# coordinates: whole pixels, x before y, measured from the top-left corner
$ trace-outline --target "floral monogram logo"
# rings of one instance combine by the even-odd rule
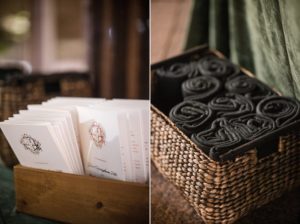
[[[28,150],[34,154],[38,154],[42,151],[41,144],[41,143],[29,135],[28,134],[24,134],[21,139],[20,142],[24,147],[27,151]]]
[[[97,122],[93,122],[93,123],[90,128],[89,131],[90,136],[93,141],[97,147],[102,148],[102,147],[105,143],[105,134],[104,130],[101,125]]]

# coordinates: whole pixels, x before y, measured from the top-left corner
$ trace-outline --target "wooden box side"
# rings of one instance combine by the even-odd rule
[[[89,176],[82,176],[29,168],[19,165],[14,167],[14,173],[16,196],[16,206],[18,211],[59,221],[71,223],[149,223],[149,186],[138,184],[112,180],[108,180]]]

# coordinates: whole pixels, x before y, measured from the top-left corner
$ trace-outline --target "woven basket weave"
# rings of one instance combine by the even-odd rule
[[[40,75],[18,76],[8,81],[2,81],[0,84],[0,120],[2,121],[16,113],[20,110],[26,108],[28,104],[38,104],[55,96],[74,96],[89,97],[92,95],[91,90],[91,85],[87,74],[77,73],[61,73],[63,74],[44,75]],[[2,132],[0,134],[0,156],[6,166],[11,167],[18,163],[18,161],[8,143]]]
[[[279,142],[278,151],[268,156],[258,159],[255,148],[234,160],[223,163],[216,162],[203,153],[188,137],[177,128],[173,122],[158,109],[152,105],[151,110],[151,155],[153,161],[161,173],[177,187],[178,187],[184,196],[206,223],[231,223],[245,215],[253,209],[257,208],[271,201],[280,196],[286,191],[300,185],[300,132],[295,131],[279,137]]]

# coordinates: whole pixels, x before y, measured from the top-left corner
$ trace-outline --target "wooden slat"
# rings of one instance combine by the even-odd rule
[[[101,54],[100,59],[101,57],[100,75],[101,73],[100,82],[101,91],[100,95],[109,98],[113,98],[113,85],[112,81],[113,75],[113,70],[114,56],[115,58],[114,51],[114,41],[113,32],[115,32],[113,29],[113,1],[104,1],[101,8],[98,9],[101,10],[102,22],[101,33],[102,37],[102,41],[98,50]]]
[[[140,16],[141,10],[138,3],[138,0],[130,0],[129,2],[128,0],[129,6],[129,10],[128,17],[129,15],[128,28],[128,34],[127,57],[127,72],[128,76],[127,83],[127,96],[130,98],[137,98],[139,94],[140,81],[139,77],[140,73],[140,62],[141,64],[140,56],[140,52],[141,38],[139,32],[138,34],[137,25],[138,21],[141,16],[141,14]]]
[[[148,186],[144,185],[119,181],[107,180],[94,177],[74,175],[22,167],[17,165],[14,169],[16,194],[16,205],[18,211],[51,219],[71,223],[148,223],[149,217],[148,211],[149,195],[149,191]]]
[[[147,22],[148,18],[148,6],[145,1],[133,0],[124,1],[120,0],[113,1],[107,0],[100,1],[94,0],[89,0],[88,15],[90,39],[89,57],[91,72],[91,80],[94,85],[93,87],[95,96],[110,98],[145,98],[148,96],[149,50],[149,37],[144,35],[148,32]],[[140,29],[141,25],[145,31]],[[146,49],[147,52],[142,51]]]

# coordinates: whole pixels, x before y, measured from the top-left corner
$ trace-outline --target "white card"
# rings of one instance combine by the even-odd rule
[[[150,142],[150,104],[149,100],[138,100],[118,99],[114,99],[110,101],[106,101],[106,105],[108,105],[112,107],[121,108],[127,108],[127,110],[134,110],[139,112],[138,116],[136,116],[140,119],[141,125],[140,123],[141,129],[141,136],[143,145],[142,147],[144,151],[143,154],[145,166],[145,171],[146,179],[150,178],[149,177],[149,169],[150,165],[149,164],[150,150],[149,146]]]
[[[20,114],[14,115],[14,118],[9,120],[11,122],[19,122],[30,121],[34,122],[39,121],[44,121],[46,120],[52,124],[57,126],[56,134],[59,139],[59,141],[63,146],[65,150],[63,151],[67,154],[69,161],[79,174],[83,174],[84,172],[80,153],[79,149],[73,128],[71,119],[71,115],[67,112],[63,111],[56,111],[52,110],[48,111],[45,110],[41,111],[20,111]]]
[[[134,182],[138,182],[142,183],[146,182],[148,174],[148,168],[146,164],[146,157],[148,157],[148,150],[146,154],[144,147],[143,141],[142,116],[142,110],[139,108],[134,108],[123,106],[119,106],[111,102],[113,101],[107,101],[104,103],[93,105],[93,108],[100,110],[118,111],[127,115],[125,116],[128,130],[123,133],[124,138],[128,139],[129,151],[128,150],[129,155],[132,173]]]
[[[13,148],[16,155],[22,165],[30,167],[57,171],[69,173],[76,173],[72,169],[64,156],[62,152],[63,150],[57,142],[54,137],[54,131],[50,123],[41,122],[33,124],[7,124],[3,122],[0,125],[2,130],[6,137],[11,147]]]
[[[122,159],[120,150],[122,149],[120,139],[120,131],[118,121],[118,113],[109,111],[101,111],[83,107],[78,107],[79,126],[80,128],[81,145],[83,154],[83,158],[86,172],[91,175],[113,179],[125,180],[124,167]]]

